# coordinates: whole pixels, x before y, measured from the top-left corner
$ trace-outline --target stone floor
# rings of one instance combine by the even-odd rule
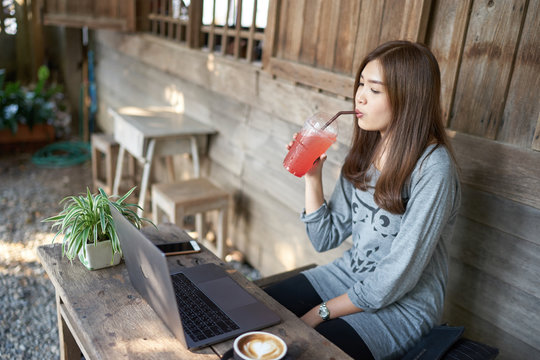
[[[55,298],[54,289],[43,270],[36,256],[36,246],[51,242],[54,236],[50,229],[50,224],[40,221],[61,211],[60,200],[66,196],[81,193],[91,184],[91,163],[66,168],[48,169],[33,165],[30,154],[7,155],[1,153],[0,158],[0,359],[58,359],[59,355]]]

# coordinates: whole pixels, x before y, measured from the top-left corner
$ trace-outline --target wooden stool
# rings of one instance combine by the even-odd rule
[[[219,211],[216,239],[216,255],[224,260],[225,252],[225,243],[227,235],[227,220],[229,204],[229,194],[206,179],[200,178],[197,178],[169,184],[154,184],[152,187],[152,205],[153,221],[157,226],[161,211],[167,215],[170,221],[181,227],[185,215],[197,215],[197,219],[196,226],[199,239],[202,243],[203,237],[202,214],[208,211],[217,210]]]
[[[103,188],[108,195],[112,195],[114,177],[114,173],[116,166],[116,162],[119,146],[114,140],[113,135],[101,133],[95,133],[91,135],[92,166],[93,186],[95,192],[99,187]]]

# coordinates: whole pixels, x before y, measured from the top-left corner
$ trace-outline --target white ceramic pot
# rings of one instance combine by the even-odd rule
[[[90,270],[95,270],[112,266],[119,264],[121,258],[121,254],[116,253],[112,257],[112,247],[110,239],[105,241],[101,241],[94,244],[86,244],[86,259],[83,255],[83,251],[79,252],[79,258],[83,265]]]

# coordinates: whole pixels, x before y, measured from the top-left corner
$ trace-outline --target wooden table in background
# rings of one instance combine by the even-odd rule
[[[147,303],[132,286],[124,263],[113,267],[89,272],[78,260],[71,263],[61,256],[61,244],[39,246],[37,252],[40,260],[55,288],[56,292],[61,359],[80,359],[81,352],[87,360],[96,359],[220,359],[223,354],[232,348],[233,339],[195,351],[189,351],[172,334]],[[230,275],[256,297],[261,300],[280,315],[283,322],[263,330],[279,335],[288,345],[290,359],[350,359],[338,348],[300,320],[236,270],[228,269]],[[174,268],[212,262],[228,267],[211,252],[203,247],[203,251],[196,254],[168,257],[169,267]],[[173,225],[165,224],[159,226],[157,231],[154,227],[145,228],[143,232],[156,243],[178,240],[180,229]]]
[[[169,156],[185,153],[190,153],[192,157],[194,176],[198,178],[200,174],[199,153],[199,148],[205,148],[208,136],[215,133],[215,129],[184,114],[160,111],[153,111],[140,108],[131,107],[116,111],[110,108],[107,110],[114,119],[114,137],[119,146],[118,158],[113,187],[113,194],[117,195],[122,177],[122,170],[125,151],[127,151],[139,161],[143,166],[138,205],[144,208],[151,168],[154,157],[163,156]],[[174,174],[172,160],[168,162],[169,178],[174,182]],[[139,209],[137,215],[142,216],[143,210]]]

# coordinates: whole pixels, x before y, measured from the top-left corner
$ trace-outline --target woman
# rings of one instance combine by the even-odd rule
[[[442,123],[440,105],[440,71],[435,57],[425,45],[403,41],[393,41],[381,45],[368,55],[360,65],[355,81],[354,104],[357,121],[351,146],[330,201],[325,202],[322,185],[322,167],[327,155],[322,155],[305,177],[305,209],[302,218],[313,246],[320,252],[335,248],[351,236],[353,247],[332,263],[312,269],[267,289],[268,293],[353,357],[361,359],[383,359],[399,357],[440,321],[447,279],[447,253],[445,242],[450,241],[460,201],[460,188],[455,161]]]

